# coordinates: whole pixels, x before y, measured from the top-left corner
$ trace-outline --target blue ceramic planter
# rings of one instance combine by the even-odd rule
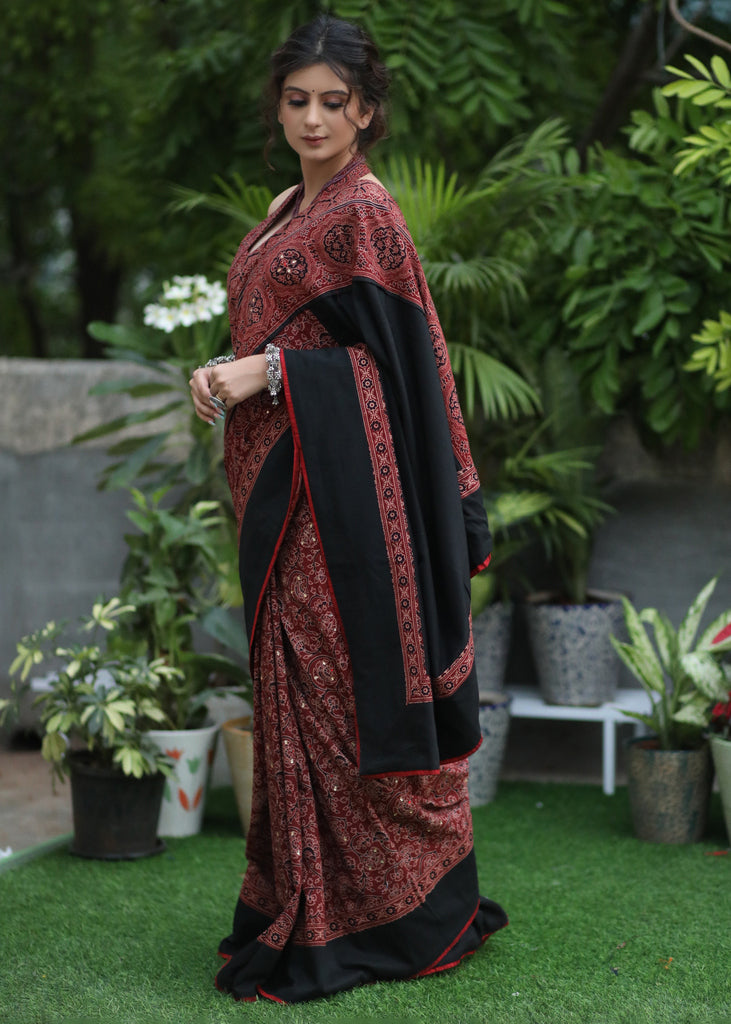
[[[536,594],[531,596],[525,606],[529,636],[541,693],[546,703],[573,706],[596,706],[613,699],[618,686],[620,661],[610,642],[610,634],[622,636],[624,632],[624,614],[619,595],[597,593],[593,603],[582,605],[552,603],[550,594]]]

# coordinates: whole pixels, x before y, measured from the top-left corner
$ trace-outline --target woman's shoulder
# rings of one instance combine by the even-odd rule
[[[273,215],[287,200],[297,189],[300,185],[293,185],[284,190],[275,197],[270,204],[267,213],[267,217]]]

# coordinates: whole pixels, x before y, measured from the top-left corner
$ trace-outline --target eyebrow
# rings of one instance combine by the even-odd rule
[[[335,95],[348,96],[349,94],[347,90],[333,89],[321,91],[320,95]],[[285,92],[290,92],[294,91],[308,94],[310,90],[295,86],[289,86],[284,89]]]

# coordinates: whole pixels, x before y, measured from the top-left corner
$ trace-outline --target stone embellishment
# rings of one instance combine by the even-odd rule
[[[375,229],[370,237],[378,262],[382,268],[388,270],[397,268],[402,264],[406,256],[406,247],[402,237],[392,226]]]
[[[303,255],[297,249],[285,249],[273,259],[270,269],[271,275],[277,282],[286,286],[300,284],[307,272],[307,264]]]
[[[326,253],[335,263],[348,264],[353,261],[354,241],[354,232],[352,226],[348,224],[339,224],[328,230],[323,239],[323,245]]]
[[[251,294],[247,307],[247,325],[252,326],[260,320],[263,314],[263,298],[259,289],[255,288]]]

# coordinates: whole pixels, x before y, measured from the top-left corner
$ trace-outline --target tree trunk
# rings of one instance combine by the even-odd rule
[[[635,91],[643,76],[655,60],[657,48],[657,22],[658,16],[653,4],[647,4],[628,36],[621,54],[592,121],[579,145],[579,149],[583,154],[593,142],[599,142],[606,146],[611,142],[616,133],[626,122]]]
[[[11,258],[12,273],[18,304],[25,318],[33,356],[39,358],[47,356],[47,336],[39,314],[33,288],[34,266],[28,252],[20,200],[17,196],[6,194],[5,202]]]
[[[72,210],[72,234],[76,257],[76,279],[79,308],[79,334],[83,344],[82,353],[84,358],[104,358],[104,345],[87,332],[87,325],[94,320],[112,321],[116,318],[122,274],[120,267],[111,260],[108,253],[86,225],[82,225],[76,211]]]

